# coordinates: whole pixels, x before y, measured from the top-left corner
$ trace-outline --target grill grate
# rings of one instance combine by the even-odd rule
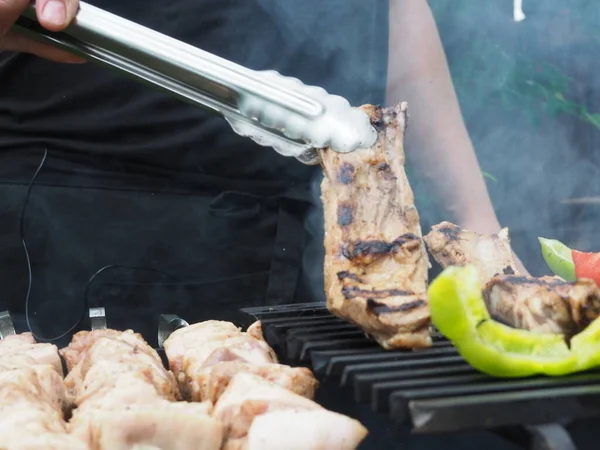
[[[331,315],[322,303],[303,304],[242,309],[251,317],[262,321],[265,338],[287,364],[310,366],[319,378],[334,382],[352,391],[355,401],[369,405],[374,411],[388,413],[395,421],[411,423],[414,433],[447,432],[480,428],[501,429],[512,426],[563,423],[578,419],[600,416],[600,370],[559,378],[536,377],[527,379],[507,380],[496,379],[477,372],[466,363],[450,343],[439,336],[435,336],[432,349],[417,351],[386,351],[370,340],[356,327]]]

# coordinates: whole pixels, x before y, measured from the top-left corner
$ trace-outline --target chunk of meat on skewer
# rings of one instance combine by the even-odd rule
[[[51,365],[62,377],[63,373],[62,363],[59,356],[58,349],[55,345],[48,343],[37,343],[31,332],[24,333],[7,336],[0,341],[0,361],[9,355],[24,355],[28,357],[37,365]]]
[[[321,187],[325,221],[325,289],[328,309],[337,316],[356,324],[385,348],[422,348],[431,346],[429,308],[426,294],[429,262],[422,238],[419,216],[414,204],[414,197],[404,169],[405,158],[403,145],[407,116],[405,103],[394,108],[384,108],[368,105],[361,107],[369,116],[378,133],[378,140],[374,146],[346,154],[341,154],[327,149],[320,152],[324,175]]]
[[[255,365],[242,361],[224,361],[198,371],[189,381],[191,385],[192,399],[198,401],[209,400],[215,403],[226,389],[233,378],[239,373],[250,373],[272,382],[297,394],[310,399],[314,398],[318,385],[317,381],[309,369],[301,367],[294,367],[278,364],[269,364]]]
[[[72,423],[73,433],[91,437],[93,449],[119,450],[142,449],[181,450],[218,450],[222,448],[223,428],[221,423],[209,415],[209,404],[164,401],[151,404],[123,407],[117,410],[107,409],[86,409],[85,414],[78,414]]]
[[[70,372],[80,360],[85,352],[92,347],[96,340],[103,338],[109,338],[117,341],[121,341],[127,343],[132,346],[140,349],[155,360],[157,364],[162,365],[162,361],[157,353],[150,347],[147,344],[141,335],[130,330],[124,331],[125,332],[112,329],[103,329],[91,331],[81,331],[75,334],[67,347],[60,350],[60,354],[65,360],[68,369]]]
[[[63,413],[71,404],[66,394],[62,376],[62,367],[56,346],[50,344],[36,343],[30,332],[17,335],[12,335],[0,340],[0,448],[21,450],[46,449],[84,450],[88,448],[86,443],[67,433]]]
[[[271,381],[308,398],[313,398],[318,384],[311,371],[306,368],[294,368],[284,365],[278,364],[276,355],[263,338],[259,322],[253,324],[245,334],[230,322],[206,321],[177,330],[165,341],[164,346],[170,366],[176,376],[181,390],[187,398],[197,401],[209,400],[216,401],[227,387],[232,378],[239,373],[251,373]]]
[[[318,450],[322,449],[351,450],[357,448],[358,444],[366,437],[366,430],[345,416],[325,410],[291,410],[278,411],[257,416],[254,420],[245,438],[229,440],[223,450]]]
[[[84,402],[94,402],[97,398],[103,405],[107,401],[105,393],[122,389],[122,395],[127,395],[130,401],[145,402],[149,397],[145,395],[139,395],[135,392],[137,388],[144,392],[153,392],[151,399],[162,398],[172,402],[181,398],[173,374],[165,369],[157,353],[140,338],[133,340],[120,336],[116,338],[101,337],[90,341],[90,347],[84,352],[80,353],[80,359],[65,378],[65,384],[69,390],[75,396],[75,404],[80,405]],[[124,331],[124,335],[130,334]]]
[[[132,448],[159,448],[163,450],[184,450],[188,449],[215,450],[220,449],[223,437],[222,423],[210,416],[212,406],[211,402],[201,403],[176,402],[180,397],[174,375],[165,369],[159,356],[139,335],[130,331],[100,330],[75,335],[71,346],[61,351],[72,368],[64,382],[72,392],[77,406],[69,425],[72,434],[79,437],[95,449],[125,450]]]
[[[358,421],[342,415],[328,411],[312,401],[289,391],[275,384],[254,375],[242,373],[235,376],[227,389],[215,406],[213,414],[225,424],[227,441],[224,448],[228,450],[291,449],[316,450],[328,448],[343,450],[351,450],[357,448],[367,435],[367,431]]]

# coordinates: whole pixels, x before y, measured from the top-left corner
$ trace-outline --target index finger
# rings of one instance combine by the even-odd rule
[[[61,31],[74,19],[79,7],[79,0],[36,0],[36,14],[41,25],[51,31]]]
[[[29,0],[0,0],[0,37],[4,36],[10,29],[14,23],[29,3]]]

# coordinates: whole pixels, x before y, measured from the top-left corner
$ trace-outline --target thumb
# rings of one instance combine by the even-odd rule
[[[41,25],[51,31],[61,31],[74,19],[79,7],[79,0],[36,0],[36,14]]]

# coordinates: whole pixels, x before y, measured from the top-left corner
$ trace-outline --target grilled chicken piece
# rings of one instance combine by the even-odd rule
[[[273,364],[253,365],[243,361],[225,361],[197,371],[191,382],[192,399],[197,401],[208,400],[216,402],[227,388],[232,379],[239,373],[246,373],[253,374],[287,389],[297,394],[310,399],[314,398],[318,383],[310,370],[306,368],[297,368],[279,364]]]
[[[259,322],[252,325],[245,334],[232,323],[217,321],[205,321],[177,330],[165,341],[164,346],[171,369],[175,374],[181,390],[187,398],[197,401],[209,400],[215,402],[225,390],[233,377],[239,373],[251,373],[264,378],[307,398],[313,398],[318,384],[311,371],[306,368],[294,368],[277,363],[277,358],[274,352],[264,340]]]
[[[8,336],[0,341],[0,449],[48,449],[83,450],[89,448],[84,442],[68,434],[62,411],[70,405],[66,394],[62,376],[62,367],[56,346],[49,344],[37,344],[29,332],[18,335]]]
[[[429,262],[422,238],[418,212],[415,208],[413,194],[404,169],[405,158],[403,144],[407,116],[405,103],[396,107],[385,109],[369,105],[361,107],[370,117],[379,134],[378,141],[373,147],[345,154],[329,150],[321,150],[321,159],[325,177],[321,186],[325,220],[325,287],[328,309],[337,316],[356,324],[385,348],[421,348],[431,346],[429,309],[426,294]]]
[[[326,410],[314,402],[291,392],[275,384],[254,375],[242,373],[235,376],[215,406],[213,415],[221,420],[226,426],[226,442],[224,450],[250,450],[291,449],[316,450],[334,448],[338,450],[349,450],[357,448],[367,434],[367,430],[357,421],[348,417]]]
[[[539,278],[509,275],[497,275],[488,282],[484,289],[484,298],[491,316],[504,323],[516,328],[548,333],[561,334],[571,336],[582,330],[592,321],[600,315],[600,289],[592,280],[582,279],[575,282],[568,282],[556,277],[545,277]]]
[[[443,222],[432,227],[432,229],[424,238],[431,255],[442,267],[455,266],[474,265],[478,270],[482,286],[494,276],[498,274],[518,274],[511,247],[508,229],[504,228],[498,234],[484,235],[463,229],[449,222]]]
[[[66,385],[75,397],[76,408],[69,425],[72,434],[79,437],[95,449],[104,449],[159,448],[163,450],[189,449],[216,450],[222,446],[223,426],[210,416],[212,403],[198,403],[174,402],[181,397],[173,374],[165,369],[159,356],[139,335],[130,331],[99,330],[90,332],[81,332],[75,335],[72,342],[62,353],[71,369],[65,380]]]

